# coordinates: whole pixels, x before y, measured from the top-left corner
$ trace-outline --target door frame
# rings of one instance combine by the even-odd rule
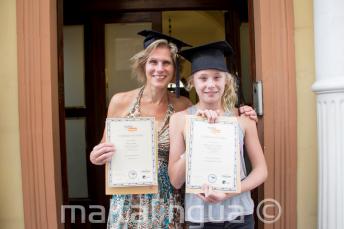
[[[62,19],[57,8],[63,7],[61,1],[55,0],[17,0],[17,38],[18,60],[19,114],[23,199],[25,227],[30,229],[57,228],[63,228],[61,221],[62,189],[60,155],[59,98],[58,65],[62,63],[58,59],[58,47],[60,41],[57,31]],[[259,228],[296,228],[296,166],[297,162],[296,139],[296,85],[295,70],[293,0],[272,0],[258,1],[248,0],[253,2],[254,14],[256,79],[264,82],[263,100],[264,106],[264,115],[258,124],[260,134],[269,171],[269,178],[258,190],[260,199],[273,198],[281,204],[283,210],[281,218],[273,224],[265,224],[259,223]],[[134,0],[140,7],[147,7],[143,0]],[[166,4],[166,8],[174,9],[179,6]],[[213,1],[199,1],[208,5]],[[186,1],[186,5],[195,1]]]

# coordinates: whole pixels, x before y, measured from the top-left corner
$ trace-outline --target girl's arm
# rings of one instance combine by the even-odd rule
[[[250,161],[252,166],[252,170],[248,176],[241,182],[241,193],[252,190],[261,184],[266,180],[267,176],[267,168],[264,155],[259,141],[255,122],[247,117],[242,116],[238,118],[241,127],[245,130],[245,144]],[[227,194],[215,191],[209,185],[204,185],[203,190],[205,192],[197,195],[204,201],[210,203],[218,203],[223,201],[236,195],[235,193],[231,194]]]
[[[248,176],[242,181],[241,186],[242,192],[249,191],[255,188],[261,184],[266,180],[268,174],[267,167],[265,159],[262,148],[259,141],[256,125],[256,123],[248,118],[244,117],[240,117],[241,123],[245,130],[245,145],[250,162],[251,162],[252,170]]]
[[[185,173],[186,167],[185,154],[185,150],[184,133],[183,133],[185,122],[185,112],[179,112],[172,115],[170,119],[169,129],[170,137],[170,148],[169,157],[168,172],[170,179],[171,184],[177,189],[180,189],[185,182]]]

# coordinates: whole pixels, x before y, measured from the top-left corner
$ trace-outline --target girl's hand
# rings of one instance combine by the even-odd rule
[[[205,193],[200,193],[196,195],[204,201],[208,203],[214,204],[222,202],[227,199],[232,197],[236,195],[238,195],[238,193],[226,193],[220,192],[213,190],[212,186],[207,185],[203,185],[202,189],[204,192]]]
[[[207,118],[208,122],[210,123],[214,123],[216,122],[219,115],[219,110],[213,111],[215,110],[197,110],[196,115],[206,118]]]
[[[113,144],[109,143],[101,143],[95,146],[90,154],[90,160],[93,164],[98,165],[102,165],[111,160],[111,159],[115,152],[115,147]]]
[[[257,123],[258,121],[257,113],[255,111],[252,107],[245,105],[243,107],[242,105],[239,109],[240,116],[243,115],[248,116],[249,118]]]

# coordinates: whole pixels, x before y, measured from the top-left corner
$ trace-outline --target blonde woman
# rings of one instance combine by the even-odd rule
[[[167,90],[167,86],[175,77],[175,70],[177,47],[185,46],[186,44],[176,39],[154,31],[142,31],[140,34],[145,36],[144,45],[145,49],[138,53],[132,57],[132,67],[137,76],[139,81],[143,83],[142,87],[131,91],[115,94],[112,98],[108,110],[108,117],[129,117],[146,116],[155,117],[158,128],[158,176],[159,194],[123,195],[113,195],[110,202],[110,207],[108,221],[108,228],[181,228],[183,220],[180,216],[180,209],[182,209],[182,204],[180,191],[173,188],[169,181],[167,170],[169,151],[169,121],[170,117],[175,111],[179,111],[184,109],[192,104],[187,98],[183,97],[178,98]],[[116,145],[106,143],[103,136],[101,143],[95,146],[90,154],[90,159],[93,164],[102,165],[109,161],[116,152]]]

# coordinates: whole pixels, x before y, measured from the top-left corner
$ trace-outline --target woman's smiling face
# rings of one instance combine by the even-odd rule
[[[171,56],[171,52],[169,48],[167,47],[158,47],[152,51],[149,56],[145,65],[146,81],[147,79],[146,83],[152,86],[159,88],[166,88],[173,78],[175,69],[174,67],[173,60]]]

